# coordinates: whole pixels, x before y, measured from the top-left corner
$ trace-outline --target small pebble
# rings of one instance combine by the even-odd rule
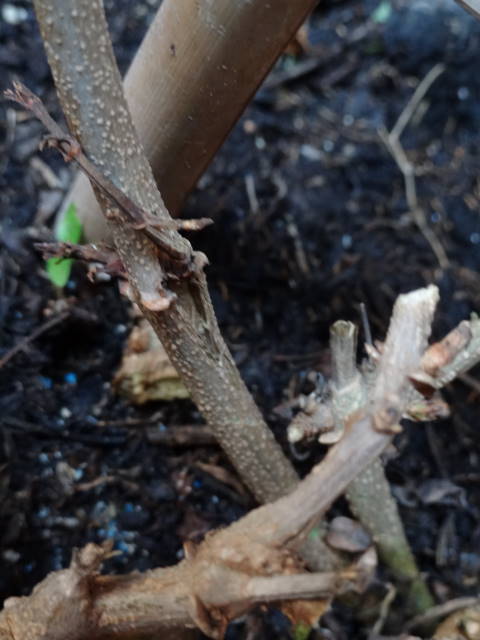
[[[341,242],[343,249],[347,250],[351,248],[353,241],[352,236],[348,234],[344,234],[341,239]]]
[[[332,152],[334,148],[334,144],[332,140],[326,139],[323,143],[322,148],[323,146],[324,151],[328,153]]]
[[[44,506],[38,510],[37,515],[40,519],[44,519],[48,517],[50,513],[50,509],[48,507]]]
[[[125,334],[127,330],[127,326],[123,324],[117,324],[114,330],[117,335],[121,335]]]
[[[2,8],[2,17],[3,21],[11,25],[17,25],[25,21],[28,17],[28,12],[25,8],[6,3]]]
[[[309,144],[303,144],[300,149],[300,154],[308,160],[313,161],[321,160],[322,154],[318,149],[313,146]]]
[[[2,556],[3,560],[10,563],[15,563],[20,559],[21,555],[21,554],[16,551],[12,549],[5,549],[7,550],[3,551]]]

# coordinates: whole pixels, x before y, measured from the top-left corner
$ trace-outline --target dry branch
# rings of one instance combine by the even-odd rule
[[[353,513],[372,535],[381,559],[392,574],[401,591],[407,596],[407,610],[418,613],[424,611],[433,605],[433,600],[420,574],[406,536],[396,502],[392,496],[381,459],[377,459],[354,479],[347,489],[346,497]],[[364,407],[368,399],[367,386],[372,383],[374,373],[371,367],[361,376],[356,366],[356,327],[351,323],[338,321],[331,328],[331,346],[333,370],[332,389],[332,408],[337,424],[337,433],[343,431],[346,420]]]
[[[128,275],[134,298],[155,329],[166,349],[172,362],[183,378],[193,398],[243,479],[259,500],[271,500],[295,485],[296,476],[267,427],[239,375],[232,358],[219,332],[203,274],[198,272],[189,279],[175,281],[166,274],[165,260],[159,257],[158,246],[144,231],[125,223],[122,217],[113,215],[108,221],[118,253]],[[60,98],[71,132],[80,143],[84,153],[99,170],[111,177],[116,186],[149,217],[157,216],[162,227],[162,240],[175,250],[185,253],[191,252],[190,243],[169,227],[171,219],[158,192],[149,166],[134,130],[122,91],[121,82],[114,60],[102,6],[99,0],[36,0],[35,6],[47,52]],[[160,288],[167,278],[169,290],[178,298],[166,310]],[[105,210],[112,210],[111,202],[96,191]]]
[[[408,607],[411,611],[428,608],[431,598],[420,576],[407,542],[396,504],[392,498],[381,463],[377,460],[355,478],[346,492],[352,511],[373,535],[381,558],[395,576],[408,600]],[[417,421],[432,420],[448,416],[448,407],[438,394],[438,390],[480,362],[480,321],[474,313],[469,321],[463,321],[444,338],[428,348],[422,358],[420,368],[410,376],[411,385],[408,391],[404,416]],[[336,322],[331,331],[332,337],[331,343],[333,367],[332,398],[330,402],[319,404],[314,412],[294,421],[289,435],[296,440],[323,432],[318,420],[328,420],[331,427],[357,411],[373,398],[366,396],[366,389],[380,372],[369,367],[364,373],[365,380],[359,380],[358,372],[353,367],[355,335],[353,325],[343,322]],[[343,429],[343,423],[320,435],[320,441],[324,442],[326,436],[337,441]],[[379,390],[379,398],[390,393],[385,386]]]
[[[115,62],[101,0],[35,0],[34,5],[59,96],[71,133],[81,146],[80,151],[104,177],[109,178],[128,200],[126,207],[131,212],[133,203],[141,213],[141,219],[125,223],[125,209],[117,199],[114,208],[111,203],[111,187],[107,198],[96,186],[96,194],[107,218],[117,252],[127,273],[133,297],[159,337],[172,363],[183,379],[192,399],[197,405],[212,431],[244,482],[260,502],[273,500],[291,490],[297,482],[297,475],[268,428],[241,378],[231,355],[220,334],[203,272],[188,256],[193,256],[190,243],[176,232],[157,188],[149,165],[134,129],[122,89],[121,80]],[[335,556],[321,541],[314,542],[317,569],[336,566]],[[179,273],[174,251],[181,253],[180,265],[194,264],[185,278]],[[153,230],[161,235],[162,246],[146,231]],[[151,222],[158,215],[160,231]]]
[[[216,1],[164,0],[141,45],[124,80],[125,96],[141,143],[149,160],[166,206],[173,215],[177,214],[185,197],[209,163],[275,61],[285,48],[308,13],[316,5],[316,0],[276,0],[274,5],[256,0],[249,2]],[[107,231],[86,176],[79,175],[65,201],[62,211],[73,201],[83,222],[86,240],[97,241],[104,237]]]
[[[378,458],[357,476],[347,488],[346,497],[353,513],[371,534],[375,542],[380,558],[392,574],[401,591],[407,597],[407,608],[412,614],[424,611],[434,603],[416,565],[414,557],[410,549],[396,503],[391,493],[382,463]],[[322,426],[319,421],[331,414],[334,427],[320,435],[319,440],[323,445],[338,442],[345,430],[345,424],[366,407],[368,400],[368,389],[375,381],[375,371],[371,363],[364,367],[363,375],[358,371],[356,362],[357,331],[353,323],[338,320],[330,329],[330,343],[332,362],[332,379],[330,385],[331,397],[329,401],[318,404],[312,416],[303,416],[304,430],[308,433],[309,421],[325,428],[325,421]],[[290,437],[299,435],[302,418],[297,417],[289,433]]]
[[[383,354],[378,367],[379,375],[370,394],[370,411],[359,416],[347,426],[344,436],[330,451],[328,455],[290,495],[255,510],[228,528],[211,534],[198,548],[187,548],[187,558],[175,567],[122,577],[99,576],[97,572],[99,563],[108,551],[91,544],[75,555],[70,569],[50,574],[29,598],[11,598],[0,615],[0,640],[56,640],[96,638],[129,638],[136,633],[171,633],[185,626],[195,625],[212,638],[221,638],[227,622],[251,608],[255,602],[282,601],[292,619],[310,621],[324,609],[325,602],[315,598],[328,596],[353,586],[361,587],[371,563],[367,556],[363,564],[334,574],[306,574],[295,552],[311,527],[363,468],[376,458],[391,439],[391,431],[408,402],[411,387],[410,376],[419,371],[438,294],[434,286],[399,297],[395,307]]]

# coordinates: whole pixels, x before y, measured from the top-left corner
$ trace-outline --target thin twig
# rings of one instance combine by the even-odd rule
[[[201,425],[180,425],[161,429],[157,427],[148,427],[146,435],[149,442],[153,444],[172,447],[195,446],[218,446],[218,443],[211,431],[207,426]]]
[[[369,637],[374,638],[380,634],[382,630],[389,613],[392,604],[397,595],[397,590],[394,585],[388,583],[387,588],[387,592],[380,605],[379,617],[373,626],[372,631]]]
[[[373,346],[373,341],[370,324],[366,307],[365,303],[361,302],[360,305],[360,311],[362,323],[363,333],[364,333],[365,343],[370,346]]]
[[[400,138],[404,130],[412,118],[420,103],[428,92],[430,88],[435,81],[445,70],[445,64],[439,63],[433,66],[418,85],[410,99],[402,111],[390,133],[390,137],[398,139]]]
[[[404,108],[391,131],[389,133],[384,127],[379,130],[380,137],[403,175],[407,205],[415,223],[434,253],[441,268],[445,270],[449,265],[449,260],[443,247],[436,235],[427,224],[425,213],[418,203],[415,173],[415,167],[408,157],[400,141],[400,137],[409,123],[420,103],[425,96],[435,80],[444,72],[445,66],[439,63],[430,70],[419,84],[414,93]]]
[[[28,345],[40,336],[65,320],[70,314],[70,310],[61,312],[57,315],[50,318],[29,335],[23,339],[8,351],[0,360],[0,369],[2,368],[21,351],[25,349]]]
[[[472,607],[480,605],[480,598],[476,597],[463,597],[459,598],[453,599],[442,604],[432,607],[425,613],[411,619],[405,626],[405,631],[410,631],[416,628],[428,624],[457,611],[468,607]]]
[[[47,129],[53,137],[47,139],[47,146],[52,146],[58,150],[66,161],[75,161],[91,180],[123,213],[133,228],[144,231],[147,236],[153,241],[173,260],[191,264],[193,259],[188,249],[180,249],[173,245],[171,239],[167,239],[161,231],[185,228],[191,230],[197,230],[212,223],[211,219],[204,218],[199,220],[175,221],[170,219],[164,220],[145,211],[130,199],[126,193],[120,189],[98,169],[84,154],[78,141],[62,129],[49,114],[39,98],[20,82],[14,82],[14,90],[5,90],[4,97],[17,103],[35,115]]]

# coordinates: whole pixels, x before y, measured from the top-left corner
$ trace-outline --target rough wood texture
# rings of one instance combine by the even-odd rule
[[[177,302],[161,313],[155,310],[160,285],[165,277],[155,246],[141,231],[137,231],[114,218],[109,221],[116,246],[128,274],[134,297],[157,332],[172,362],[181,374],[194,400],[244,481],[260,501],[272,500],[288,491],[296,482],[296,475],[267,427],[240,377],[232,358],[220,335],[203,275],[177,283],[171,287],[178,296]],[[150,168],[136,136],[122,91],[121,81],[115,64],[101,3],[97,0],[36,0],[35,7],[61,103],[71,130],[91,160],[135,202],[149,212],[157,214],[160,219],[169,220],[169,216],[158,191]],[[165,236],[176,249],[188,250],[190,244],[175,231],[165,231]]]
[[[315,4],[317,0],[277,0],[273,3],[257,0],[247,2],[236,0],[198,0],[164,0],[126,76],[124,83],[125,94],[137,131],[167,207],[175,216],[185,197],[195,184],[275,61],[295,34],[298,27]],[[78,175],[62,209],[74,202],[82,219],[87,240],[97,241],[106,235],[107,229],[88,181],[83,175]]]
[[[421,576],[407,540],[396,502],[391,493],[382,462],[378,459],[357,475],[347,489],[346,497],[353,513],[372,535],[381,560],[391,572],[401,590],[408,599],[407,607],[411,614],[422,612],[433,605],[433,600]],[[333,369],[332,406],[335,419],[343,425],[348,418],[364,408],[368,400],[366,381],[363,381],[356,367],[356,329],[352,323],[339,321],[332,326],[330,334],[330,343]]]
[[[357,583],[364,579],[362,566],[333,574],[304,574],[295,552],[304,535],[362,469],[376,458],[392,438],[388,430],[408,403],[409,376],[420,368],[420,359],[425,349],[437,296],[436,288],[428,288],[401,297],[396,305],[379,370],[389,381],[378,380],[371,394],[376,398],[378,413],[361,415],[349,425],[344,436],[328,455],[290,495],[256,509],[226,529],[215,532],[197,548],[191,549],[185,560],[175,567],[120,577],[98,576],[97,571],[102,558],[109,552],[91,544],[75,556],[71,568],[49,575],[28,598],[11,598],[0,616],[0,640],[68,640],[81,640],[93,637],[123,639],[132,638],[134,634],[164,633],[193,624],[212,638],[221,638],[228,621],[248,610],[256,602],[293,599],[286,610],[293,620],[314,620],[325,607],[325,600],[307,602],[298,598],[331,595],[350,581]],[[409,352],[397,370],[392,360],[402,349]],[[382,401],[378,391],[386,387],[390,395]],[[385,432],[379,432],[372,427],[380,422]]]
[[[380,558],[391,574],[395,581],[399,586],[399,591],[406,597],[406,609],[410,615],[417,614],[424,611],[435,603],[419,571],[414,557],[407,539],[397,505],[391,493],[389,484],[381,460],[377,459],[359,474],[349,486],[346,492],[346,496],[353,514],[357,517],[372,535]]]

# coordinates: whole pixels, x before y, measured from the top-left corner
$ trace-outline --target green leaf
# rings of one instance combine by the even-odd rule
[[[311,631],[311,627],[305,624],[301,623],[300,623],[294,626],[293,633],[294,640],[307,640],[308,636],[309,636]]]
[[[392,7],[390,2],[386,0],[382,0],[373,12],[371,16],[373,21],[379,24],[383,24],[387,22],[391,15],[392,11]]]
[[[56,239],[60,242],[77,243],[81,240],[82,234],[82,225],[77,216],[77,209],[74,203],[71,203],[61,219],[56,232]],[[53,284],[59,287],[64,287],[68,281],[71,271],[73,260],[54,257],[47,260],[46,265],[46,270],[50,280]]]
[[[82,225],[77,216],[77,208],[75,204],[71,203],[61,219],[56,232],[56,239],[60,242],[78,243],[80,241],[82,234]]]
[[[63,288],[66,284],[70,276],[73,260],[69,258],[65,259],[54,257],[48,259],[46,263],[46,271],[51,282],[58,287]]]
[[[315,540],[320,538],[320,531],[319,527],[315,527],[313,528],[312,528],[308,535],[308,538],[311,540]]]

